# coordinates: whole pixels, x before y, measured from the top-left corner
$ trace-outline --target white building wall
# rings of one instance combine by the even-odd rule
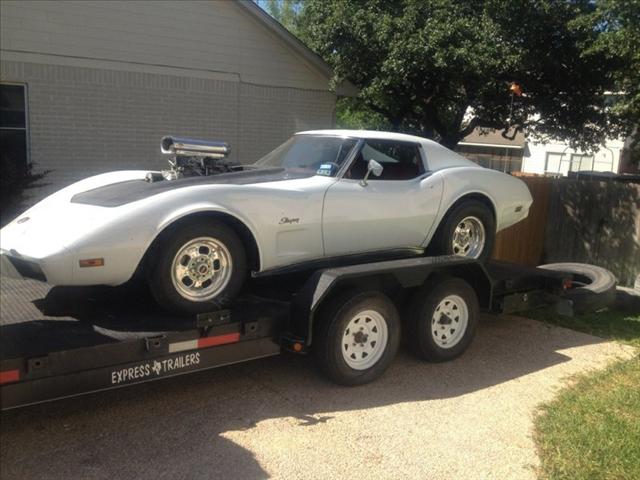
[[[1,0],[0,5],[0,47],[3,52],[57,56],[96,61],[118,61],[134,65],[165,66],[202,72],[235,73],[244,82],[309,89],[328,90],[328,79],[288,46],[264,25],[252,17],[232,0],[178,1],[161,1],[155,0],[135,1],[105,0],[79,1]]]
[[[232,148],[231,159],[245,163],[252,163],[286,139],[295,131],[331,127],[334,119],[335,95],[330,92],[271,87],[259,87],[222,78],[207,78],[35,63],[0,61],[0,77],[3,81],[27,85],[27,93],[30,159],[35,166],[35,172],[50,170],[44,180],[45,186],[30,192],[36,199],[82,178],[108,171],[128,169],[159,169],[167,167],[167,160],[160,152],[160,138],[167,134],[228,141]]]
[[[566,176],[571,162],[572,158],[577,159],[576,155],[588,155],[587,153],[569,148],[567,144],[562,142],[550,142],[545,144],[528,141],[522,165],[522,171],[527,173],[544,174],[560,173]],[[624,142],[617,140],[610,140],[593,154],[593,163],[585,161],[582,166],[583,168],[590,165],[594,171],[605,171],[617,173],[619,168],[620,157]]]
[[[35,165],[34,172],[49,171],[44,180],[45,186],[29,191],[34,200],[77,180],[101,172],[123,169],[161,169],[168,165],[159,150],[160,137],[167,134],[225,140],[232,146],[231,159],[246,163],[253,162],[285,140],[295,131],[330,127],[334,125],[336,96],[329,88],[329,79],[234,1],[24,1],[0,0],[0,81],[26,85],[29,159]]]

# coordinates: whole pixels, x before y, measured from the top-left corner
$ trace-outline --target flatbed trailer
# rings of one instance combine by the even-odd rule
[[[88,393],[116,388],[279,354],[283,351],[304,354],[311,350],[327,349],[334,352],[318,356],[330,378],[340,383],[357,384],[373,380],[386,369],[396,351],[389,347],[369,369],[365,364],[376,354],[373,338],[379,338],[397,348],[396,330],[390,316],[405,317],[407,304],[421,309],[423,297],[428,304],[431,293],[447,285],[462,286],[474,294],[481,312],[508,313],[551,304],[564,305],[563,292],[570,285],[571,275],[541,269],[491,262],[485,266],[465,258],[448,256],[411,258],[320,269],[315,271],[254,280],[240,297],[227,308],[189,318],[171,316],[155,305],[144,285],[132,284],[119,287],[54,287],[32,280],[3,278],[0,318],[0,397],[2,410]],[[443,299],[425,325],[449,330],[457,314],[451,307],[463,294],[445,290]],[[462,353],[472,338],[473,305],[469,304],[468,319],[464,342],[451,349],[421,350],[426,358],[434,359],[433,353],[444,353],[436,360],[445,360]],[[356,317],[340,331],[336,344],[329,328],[345,309],[358,301],[366,307],[363,317]],[[344,357],[352,367],[345,378],[338,351],[345,338],[360,349],[356,364],[343,352]],[[374,326],[367,335],[349,330],[361,319],[384,327],[386,338]],[[423,329],[422,323],[414,319],[408,328]],[[445,302],[447,298],[455,299],[453,304]]]

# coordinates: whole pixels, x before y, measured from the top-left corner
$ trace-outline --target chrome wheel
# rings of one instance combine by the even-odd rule
[[[452,243],[452,250],[455,255],[463,256],[473,258],[478,258],[482,253],[485,245],[486,237],[485,229],[481,220],[476,217],[470,216],[461,220],[456,227],[454,231]]]
[[[179,249],[172,262],[171,272],[173,285],[178,293],[184,298],[191,301],[207,301],[216,297],[227,285],[231,277],[233,265],[230,252],[223,243],[213,237],[201,237],[189,241]]]
[[[365,370],[373,366],[379,361],[385,350],[388,340],[388,333],[387,324],[384,318],[379,312],[372,310],[365,310],[354,315],[345,328],[342,340],[342,356],[348,366],[356,370]]]
[[[457,295],[448,295],[438,305],[435,310],[431,320],[431,334],[434,341],[438,347],[445,349],[451,348],[458,344],[464,336],[469,322],[469,310],[467,305],[463,298]]]

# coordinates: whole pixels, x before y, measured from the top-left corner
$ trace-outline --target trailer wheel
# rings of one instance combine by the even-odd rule
[[[408,341],[413,351],[419,356],[430,361],[440,362],[454,359],[462,354],[470,344],[475,334],[478,321],[479,309],[478,299],[475,292],[469,284],[462,279],[447,277],[438,277],[425,285],[415,294],[409,307],[407,325]]]
[[[317,326],[314,343],[312,349],[321,370],[329,379],[339,384],[352,386],[368,383],[380,377],[391,363],[398,349],[400,338],[400,323],[398,311],[395,306],[387,296],[378,292],[350,292],[329,301],[317,319]]]

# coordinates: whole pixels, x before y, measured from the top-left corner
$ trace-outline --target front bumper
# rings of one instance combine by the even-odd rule
[[[33,279],[55,285],[67,285],[71,284],[72,274],[72,268],[71,258],[67,255],[63,255],[41,258],[36,258],[25,255],[15,251],[8,251],[5,249],[0,249],[0,258],[1,272],[2,276]]]

